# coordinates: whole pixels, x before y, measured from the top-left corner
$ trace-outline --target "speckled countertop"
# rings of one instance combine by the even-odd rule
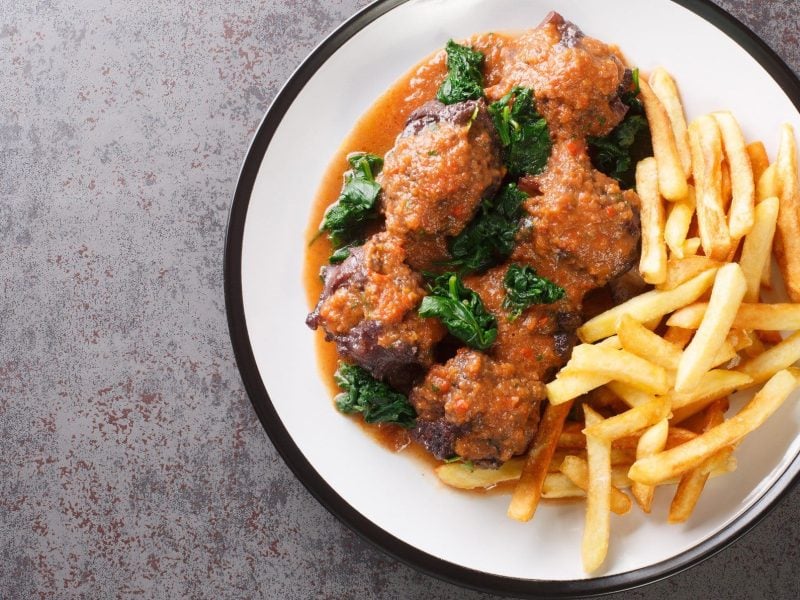
[[[3,285],[0,323],[0,598],[369,598],[490,598],[425,576],[375,550],[329,515],[289,472],[264,433],[242,387],[228,339],[223,292],[222,259],[226,221],[239,167],[253,132],[279,87],[315,44],[366,2],[362,0],[204,0],[117,1],[105,0],[15,2],[0,0],[0,250]],[[800,489],[793,490],[754,532],[703,564],[672,579],[619,596],[623,598],[791,598],[800,590]],[[795,0],[716,0],[766,40],[796,72],[800,72],[800,7]]]

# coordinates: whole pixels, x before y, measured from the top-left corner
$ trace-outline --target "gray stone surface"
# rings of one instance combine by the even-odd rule
[[[0,598],[421,598],[489,598],[425,576],[375,550],[329,515],[289,472],[261,428],[242,387],[228,340],[223,298],[222,259],[225,224],[237,173],[251,136],[280,85],[314,45],[365,1],[286,0],[30,1],[1,0],[0,5],[0,266],[3,290],[0,321]],[[704,564],[669,580],[620,596],[627,598],[791,598],[798,592],[799,489],[795,489],[755,531]],[[716,0],[748,24],[800,72],[798,3],[790,0]]]

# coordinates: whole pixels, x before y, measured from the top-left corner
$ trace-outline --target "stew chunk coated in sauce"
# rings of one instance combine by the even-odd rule
[[[545,396],[545,384],[569,358],[586,293],[614,281],[632,268],[638,255],[639,233],[638,195],[592,167],[586,137],[608,134],[625,116],[627,107],[620,98],[632,88],[632,77],[618,50],[590,37],[554,12],[539,27],[517,36],[495,34],[473,37],[472,47],[485,55],[483,75],[484,97],[448,105],[432,100],[413,111],[386,157],[380,176],[383,228],[339,265],[323,268],[324,290],[307,323],[313,328],[321,327],[343,357],[369,370],[372,375],[407,393],[418,415],[412,437],[438,459],[458,457],[492,466],[525,452],[535,434]],[[457,345],[437,319],[420,317],[417,311],[427,292],[425,276],[447,270],[448,245],[474,217],[483,199],[490,198],[505,181],[515,183],[527,193],[512,252],[505,262],[480,273],[462,273],[464,285],[476,293],[497,324],[497,340],[485,351]],[[552,148],[544,171],[512,180],[503,164],[503,149],[486,105],[519,87],[532,88],[537,109],[547,122]],[[562,290],[558,296],[511,313],[508,307],[507,275],[512,264],[530,271]]]
[[[436,270],[436,263],[447,259],[446,240],[461,232],[474,215],[482,199],[496,191],[504,175],[497,138],[483,100],[472,100],[446,105],[434,100],[428,102],[411,114],[405,128],[386,157],[383,169],[378,179],[382,186],[382,203],[388,231],[403,240],[408,250],[407,259],[411,266],[423,270]]]

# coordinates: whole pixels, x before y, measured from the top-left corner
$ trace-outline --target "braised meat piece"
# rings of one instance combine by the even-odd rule
[[[524,203],[525,213],[509,263],[465,279],[466,286],[478,293],[487,309],[497,318],[498,335],[494,344],[486,353],[464,348],[445,364],[432,366],[424,381],[413,389],[410,398],[419,414],[415,437],[440,459],[455,454],[472,461],[498,463],[525,451],[537,427],[545,383],[567,362],[576,339],[575,330],[580,323],[583,298],[590,290],[601,287],[628,271],[637,262],[640,231],[637,194],[621,190],[617,181],[593,169],[586,147],[586,135],[604,135],[620,122],[627,110],[619,96],[631,86],[630,73],[615,50],[584,35],[577,27],[552,13],[539,28],[500,46],[501,60],[494,58],[489,80],[495,83],[488,96],[498,99],[516,84],[534,88],[538,109],[547,121],[554,144],[546,169],[537,176],[527,176],[518,183],[531,197]],[[512,320],[503,304],[507,293],[503,281],[511,263],[528,266],[566,291],[563,298],[551,304],[532,305]]]
[[[428,102],[411,114],[403,131],[385,158],[383,169],[378,179],[382,187],[382,205],[388,232],[404,240],[408,263],[416,269],[430,270],[447,257],[446,237],[457,235],[473,217],[483,197],[494,194],[504,174],[494,128],[483,100],[446,105],[436,101]]]
[[[431,368],[424,382],[412,390],[410,400],[418,412],[418,425],[413,434],[432,454],[441,459],[456,455],[481,462],[500,463],[524,451],[530,442],[538,424],[540,402],[546,397],[542,383],[520,375],[514,365],[494,360],[484,353],[469,349],[460,349],[454,358],[443,365],[436,365]]]
[[[433,366],[423,382],[413,390],[410,399],[419,413],[415,436],[431,452],[443,459],[456,453],[464,459],[492,463],[501,462],[524,451],[538,425],[540,403],[544,398],[543,382],[549,380],[558,368],[567,361],[576,338],[574,331],[581,319],[567,300],[545,305],[533,305],[512,321],[503,305],[505,295],[504,278],[509,266],[504,265],[466,279],[465,284],[479,294],[486,308],[497,318],[498,338],[486,353],[463,349],[444,365]]]
[[[364,246],[351,250],[350,256],[340,265],[326,266],[323,271],[324,288],[316,308],[308,317],[306,323],[313,329],[322,326],[328,339],[334,341],[341,356],[346,357],[368,370],[377,378],[385,380],[398,389],[406,389],[433,363],[433,347],[444,335],[444,330],[437,320],[418,317],[417,308],[425,293],[420,275],[412,271],[404,262],[405,253],[399,241],[384,232],[371,237]]]
[[[526,451],[536,431],[546,394],[544,385],[570,357],[587,294],[620,278],[637,261],[640,233],[637,193],[620,189],[618,182],[594,169],[587,150],[587,137],[607,135],[625,116],[627,109],[621,97],[632,88],[632,76],[616,49],[590,37],[554,12],[536,29],[518,35],[490,34],[475,37],[470,44],[485,55],[483,75],[487,100],[497,101],[517,86],[533,89],[537,110],[546,121],[552,147],[544,170],[511,182],[528,194],[521,219],[507,263],[497,266],[484,260],[473,274],[462,277],[464,285],[479,296],[486,310],[496,319],[497,337],[486,352],[467,347],[452,347],[439,320],[421,318],[417,311],[424,294],[423,271],[441,271],[448,256],[448,242],[474,218],[482,199],[494,194],[507,175],[497,134],[483,99],[445,105],[434,100],[412,112],[378,175],[386,231],[375,235],[340,266],[325,268],[323,297],[307,321],[312,328],[321,326],[342,355],[406,392],[418,415],[412,436],[439,460],[457,455],[480,464],[496,465]],[[613,289],[624,293],[621,282]]]
[[[630,269],[638,259],[638,246],[640,237],[639,198],[633,190],[622,191],[617,181],[593,169],[584,145],[576,142],[555,144],[547,168],[535,181],[540,194],[532,197],[525,203],[526,214],[512,259],[531,265],[541,274],[565,287],[576,307],[588,289],[604,286]]]
[[[496,341],[488,351],[493,358],[516,365],[521,373],[534,380],[548,381],[569,358],[576,337],[575,332],[581,321],[579,314],[568,297],[551,304],[534,304],[514,319],[503,305],[507,292],[503,281],[510,265],[503,265],[489,270],[485,273],[468,277],[465,281],[465,285],[479,294],[487,310],[494,315],[497,321],[498,333]]]
[[[497,61],[496,72],[491,73],[491,80],[498,82],[487,90],[487,97],[497,100],[517,85],[533,88],[537,103],[537,109],[544,117],[554,138],[563,140],[608,134],[622,119],[628,110],[619,97],[630,88],[631,75],[618,51],[605,43],[583,34],[577,26],[553,11],[537,28],[526,32],[503,46],[503,61]]]

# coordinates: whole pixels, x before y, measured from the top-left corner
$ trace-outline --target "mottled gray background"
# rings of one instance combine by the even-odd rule
[[[222,258],[226,219],[239,167],[255,129],[278,88],[315,44],[366,1],[248,1],[0,0],[0,266],[3,290],[0,323],[0,598],[381,598],[489,598],[427,577],[375,550],[329,515],[289,472],[261,428],[241,384],[228,340],[223,297]],[[800,490],[795,489],[755,531],[708,562],[669,580],[621,596],[627,598],[791,598],[799,589]],[[796,72],[800,71],[798,3],[792,0],[718,0],[776,49]]]

